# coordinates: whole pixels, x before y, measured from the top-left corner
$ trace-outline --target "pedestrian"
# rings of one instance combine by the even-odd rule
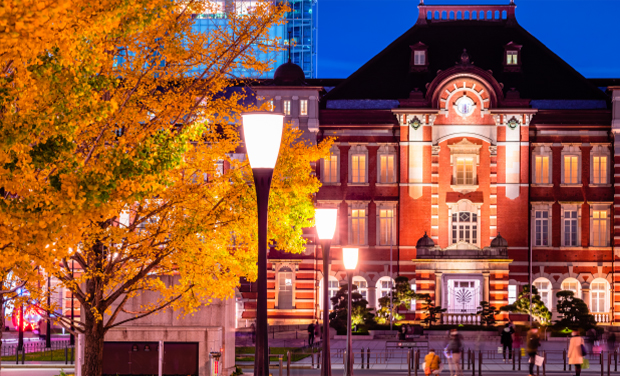
[[[398,336],[399,340],[401,340],[401,341],[406,339],[407,330],[407,326],[406,325],[402,325],[399,331]]]
[[[569,364],[575,366],[576,376],[580,376],[581,370],[581,366],[584,361],[584,356],[583,349],[585,345],[583,338],[579,336],[577,331],[573,330],[569,345],[568,354]]]
[[[424,361],[424,371],[425,375],[436,375],[440,373],[442,368],[441,364],[441,360],[440,356],[436,355],[435,351],[434,349],[430,349],[429,353],[425,356]]]
[[[315,330],[314,323],[311,322],[308,326],[307,330],[308,334],[308,342],[310,347],[312,346],[314,342]]]
[[[609,351],[613,353],[615,351],[616,347],[616,336],[614,332],[610,332],[607,342]]]
[[[538,332],[538,328],[534,325],[528,332],[526,338],[526,351],[529,357],[529,376],[533,376],[534,372],[535,361],[537,354],[538,349],[540,346],[540,338]]]
[[[449,362],[451,376],[462,376],[461,363],[461,356],[462,350],[463,344],[462,346],[463,339],[456,329],[452,329],[450,332],[450,337],[449,342],[447,346],[447,351],[450,355]]]
[[[512,354],[513,338],[512,336],[515,332],[510,323],[507,323],[503,329],[501,333],[501,337],[500,342],[502,346],[503,360],[505,364],[506,360],[506,354],[508,351],[508,359],[511,360],[512,358]]]
[[[251,329],[251,334],[252,344],[256,343],[255,342],[256,336],[256,328],[254,323],[252,323],[250,327]]]
[[[517,351],[521,351],[521,347],[522,345],[521,340],[521,336],[517,330],[515,330],[513,334],[513,348],[517,349]]]
[[[315,324],[314,330],[315,334],[315,338],[321,338],[321,333],[319,321],[317,320]]]

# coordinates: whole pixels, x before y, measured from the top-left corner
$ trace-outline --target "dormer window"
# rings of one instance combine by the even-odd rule
[[[506,64],[509,65],[518,65],[518,51],[507,51],[506,54]]]
[[[422,50],[420,51],[414,51],[414,65],[417,66],[421,66],[425,65],[426,61],[426,51]]]
[[[504,46],[504,71],[509,72],[519,72],[521,67],[521,58],[520,53],[522,45],[517,45],[512,42],[510,42]]]
[[[410,45],[411,53],[410,67],[412,72],[422,72],[428,70],[428,47],[421,42],[419,42],[414,45]]]

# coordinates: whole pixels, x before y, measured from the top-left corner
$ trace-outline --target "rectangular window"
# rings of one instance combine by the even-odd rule
[[[414,65],[418,66],[425,65],[426,63],[426,51],[414,51]]]
[[[300,115],[303,116],[307,116],[308,114],[308,101],[306,100],[300,100]]]
[[[509,65],[517,65],[518,63],[518,51],[507,51],[506,54],[506,59],[507,57],[506,64]]]
[[[597,282],[592,284],[590,288],[591,292],[591,312],[595,312],[599,313],[606,312],[606,293],[607,287],[605,283]]]
[[[578,184],[579,180],[578,174],[579,168],[579,156],[564,156],[564,184]]]
[[[352,244],[355,245],[364,245],[366,242],[366,209],[352,209]]]
[[[325,183],[338,183],[338,178],[337,174],[338,172],[338,155],[332,154],[327,158],[323,158],[323,166],[324,170],[323,177]]]
[[[535,282],[534,285],[537,289],[542,301],[546,307],[550,307],[549,282]]]
[[[594,179],[593,184],[607,184],[607,156],[593,156],[593,177]]]
[[[390,245],[394,243],[392,241],[393,237],[393,227],[394,213],[393,209],[380,209],[380,219],[379,217],[380,225],[380,236],[379,245]]]
[[[284,100],[283,103],[283,110],[285,115],[290,115],[291,105],[291,101],[289,100]]]
[[[351,159],[352,179],[352,183],[366,183],[366,156],[363,154],[358,154],[356,155],[352,155]]]
[[[535,156],[535,183],[542,184],[549,184],[549,156]]]
[[[509,285],[508,288],[508,304],[512,304],[516,301],[517,297],[517,286],[515,285]]]
[[[591,246],[607,246],[607,235],[608,231],[607,220],[607,210],[594,210],[593,214],[592,235]]]
[[[456,185],[474,185],[474,162],[473,158],[457,158],[456,175],[457,173],[456,180]]]
[[[380,174],[379,183],[391,183],[396,181],[395,178],[394,159],[395,155],[380,155]]]
[[[578,232],[577,211],[564,211],[564,246],[578,246]]]
[[[548,211],[535,211],[535,246],[548,246],[549,244],[548,240],[549,228],[549,215]]]

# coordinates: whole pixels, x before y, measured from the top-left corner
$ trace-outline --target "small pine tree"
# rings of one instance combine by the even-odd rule
[[[593,315],[591,315],[585,302],[581,299],[575,297],[573,291],[561,291],[556,294],[558,299],[557,302],[557,312],[561,315],[559,320],[557,320],[557,324],[572,329],[577,329],[582,328],[586,330],[596,326],[596,321]]]
[[[430,327],[431,325],[439,320],[439,315],[448,309],[441,308],[441,306],[435,306],[435,305],[429,294],[424,294],[420,296],[424,301],[423,306],[423,313],[427,313],[422,322]]]
[[[490,303],[486,301],[481,301],[476,314],[480,316],[482,325],[490,326],[496,323],[495,316],[498,312],[495,306],[490,305]]]
[[[551,313],[545,305],[540,296],[535,286],[531,286],[532,296],[532,303],[530,308],[530,285],[525,285],[517,299],[513,304],[507,305],[500,308],[501,311],[528,314],[542,326],[548,326],[551,322]]]
[[[348,312],[348,284],[343,284],[334,297],[331,298],[333,306],[333,311],[329,314],[330,326],[336,329],[338,333],[341,333],[347,329]],[[367,307],[368,302],[363,297],[357,290],[357,286],[353,284],[352,297],[352,305],[351,324],[352,326],[365,324],[371,320],[374,316]]]
[[[392,289],[392,309],[390,309],[390,296],[387,295],[379,299],[379,304],[380,308],[376,311],[375,320],[378,324],[385,324],[389,323],[392,316],[395,321],[402,320],[403,316],[398,313],[398,307],[404,307],[408,310],[411,310],[411,301],[420,298],[411,288],[411,286],[407,277],[400,276],[395,279],[395,283]]]

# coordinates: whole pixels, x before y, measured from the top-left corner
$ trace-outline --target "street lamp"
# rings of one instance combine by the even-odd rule
[[[347,323],[347,349],[345,365],[345,376],[352,376],[353,374],[352,333],[352,322],[351,318],[352,310],[352,288],[353,284],[352,280],[353,276],[353,271],[356,269],[358,260],[358,248],[343,248],[343,258],[344,266],[347,272],[348,288],[348,300]]]
[[[273,172],[278,156],[281,141],[284,115],[271,112],[252,112],[242,114],[243,122],[244,138],[250,164],[252,168],[257,197],[258,227],[257,293],[256,322],[256,338],[254,376],[269,376],[267,301],[267,234],[269,194]]]
[[[323,255],[323,347],[323,356],[321,368],[321,376],[331,376],[331,363],[329,337],[329,260],[329,256],[331,241],[334,235],[337,222],[337,209],[315,209],[315,217],[316,227]]]

